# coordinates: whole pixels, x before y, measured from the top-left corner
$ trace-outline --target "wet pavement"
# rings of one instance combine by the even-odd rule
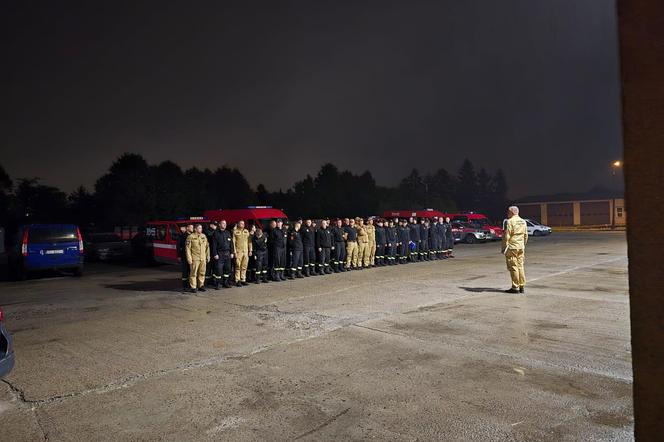
[[[414,440],[632,440],[633,425],[626,245],[623,232],[559,233],[530,241],[526,257],[529,282],[525,296],[501,293],[510,284],[498,243],[457,247],[458,258],[187,295],[178,292],[178,275],[173,267],[142,268],[100,264],[90,265],[83,278],[55,277],[0,283],[0,300],[15,338],[17,367],[0,387],[0,441],[57,440]]]

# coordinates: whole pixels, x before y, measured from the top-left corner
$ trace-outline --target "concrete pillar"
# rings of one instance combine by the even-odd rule
[[[634,386],[635,436],[637,441],[660,441],[664,432],[664,297],[664,273],[661,260],[661,252],[664,248],[664,198],[659,197],[664,179],[664,72],[664,0],[618,0],[618,15],[621,61],[621,76],[623,107],[624,167],[626,198],[626,208],[630,218],[627,230],[629,263],[630,308]]]
[[[544,225],[548,225],[548,215],[547,204],[543,202],[540,206],[541,217],[540,222]]]
[[[573,225],[577,226],[581,224],[581,217],[580,202],[573,202]]]

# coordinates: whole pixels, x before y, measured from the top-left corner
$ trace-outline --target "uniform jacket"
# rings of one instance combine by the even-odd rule
[[[252,248],[254,252],[255,253],[266,252],[267,250],[267,238],[264,234],[260,237],[259,237],[255,235],[252,237]]]
[[[289,250],[299,251],[303,251],[303,239],[301,234],[302,230],[298,230],[292,229],[289,235]]]
[[[421,224],[420,225],[420,239],[423,241],[428,241],[429,237],[429,232],[430,228],[428,226]]]
[[[453,236],[452,227],[451,223],[445,222],[442,225],[444,232],[444,236],[447,240],[448,241],[452,241],[453,243]]]
[[[388,227],[386,230],[386,240],[388,244],[395,245],[398,241],[398,237],[397,228],[395,227]]]
[[[420,242],[420,225],[418,224],[410,224],[409,229],[410,227],[410,240],[416,243]]]
[[[189,235],[188,231],[183,233],[182,233],[178,236],[176,248],[178,257],[184,260],[186,260],[186,252],[185,248],[186,244],[186,240]]]
[[[213,233],[212,238],[211,243],[210,243],[211,255],[214,256],[226,253],[233,253],[233,242],[231,238],[231,233],[227,230],[218,229]]]
[[[357,233],[357,241],[363,243],[367,243],[369,242],[368,235],[366,228],[366,226],[362,225],[363,226],[356,225],[355,229]]]
[[[367,232],[367,235],[369,243],[375,243],[376,239],[376,229],[375,225],[368,224],[364,226]]]
[[[344,242],[345,240],[344,238],[346,234],[346,231],[342,228],[344,227],[333,226],[335,227],[332,227],[331,231],[333,235],[334,242]]]
[[[233,230],[233,246],[236,254],[246,254],[252,252],[252,248],[251,235],[247,229],[240,229],[236,227]]]
[[[271,230],[269,236],[268,241],[273,248],[286,248],[286,238],[287,234],[277,227]]]
[[[315,247],[315,230],[313,226],[309,227],[303,224],[300,230],[303,244],[304,247],[311,248]]]
[[[514,215],[505,222],[505,227],[502,242],[503,249],[521,250],[525,249],[528,239],[527,223],[520,216]]]
[[[347,225],[343,227],[347,235],[347,241],[356,241],[357,239],[357,230],[349,225]]]
[[[185,247],[187,262],[198,261],[204,261],[206,262],[210,260],[210,252],[208,240],[205,235],[194,232],[188,236],[185,243]]]
[[[399,230],[399,242],[407,245],[410,241],[410,228],[407,226],[401,226]]]
[[[380,226],[375,228],[375,241],[377,245],[384,245],[387,243],[386,236],[386,229],[383,227],[381,227]]]
[[[323,228],[317,230],[316,235],[316,248],[331,248],[333,244],[332,243],[332,234],[330,229],[321,229]]]
[[[434,245],[435,245],[439,237],[439,227],[438,223],[434,223],[430,225],[429,232],[429,239],[433,246]]]

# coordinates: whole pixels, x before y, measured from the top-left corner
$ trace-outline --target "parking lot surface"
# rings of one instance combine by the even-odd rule
[[[428,262],[201,293],[182,295],[176,268],[166,266],[145,268],[106,264],[89,265],[82,279],[65,276],[0,283],[0,301],[15,339],[16,368],[0,386],[0,439],[8,441],[63,440],[229,440],[233,441],[298,440],[631,440],[633,423],[626,243],[624,234],[616,232],[559,233],[529,241],[526,259],[527,295],[504,294],[510,283],[498,243],[457,247],[455,260]]]

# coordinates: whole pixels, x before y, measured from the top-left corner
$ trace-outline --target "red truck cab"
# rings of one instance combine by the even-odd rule
[[[457,222],[466,224],[480,229],[484,231],[488,240],[498,240],[502,239],[503,233],[502,227],[497,226],[492,223],[486,215],[472,212],[465,212],[463,213],[451,213],[442,215],[450,218],[452,222]]]

